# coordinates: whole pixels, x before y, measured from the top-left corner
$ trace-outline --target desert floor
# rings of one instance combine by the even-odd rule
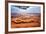
[[[40,22],[41,24],[40,17],[41,16],[21,16],[17,17],[12,17],[11,20],[11,27],[14,28],[25,28],[36,27],[40,27]]]

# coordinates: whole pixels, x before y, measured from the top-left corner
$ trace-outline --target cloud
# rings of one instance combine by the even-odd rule
[[[38,6],[31,6],[25,10],[14,6],[12,6],[11,9],[12,13],[23,13],[21,12],[30,13],[40,13],[40,7]]]
[[[29,13],[40,13],[40,7],[38,6],[39,7],[35,6],[37,7],[30,7],[26,10],[28,14]]]

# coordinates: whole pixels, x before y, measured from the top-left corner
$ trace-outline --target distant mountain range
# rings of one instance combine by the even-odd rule
[[[40,16],[40,13],[31,13],[23,14],[15,13],[11,13],[11,16]]]

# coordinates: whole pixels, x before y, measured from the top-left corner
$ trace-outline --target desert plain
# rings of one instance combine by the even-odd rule
[[[40,27],[41,23],[41,18],[40,13],[34,13],[36,14],[33,13],[29,14],[12,14],[16,16],[11,16],[11,28],[27,28],[36,27]]]

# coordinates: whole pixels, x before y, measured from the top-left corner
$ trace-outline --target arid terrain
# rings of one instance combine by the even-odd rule
[[[40,27],[40,21],[41,23],[40,18],[41,20],[40,15],[39,13],[39,15],[35,14],[30,14],[32,15],[28,14],[26,14],[20,15],[20,14],[16,16],[11,16],[11,27],[14,28],[25,28],[36,27]]]

